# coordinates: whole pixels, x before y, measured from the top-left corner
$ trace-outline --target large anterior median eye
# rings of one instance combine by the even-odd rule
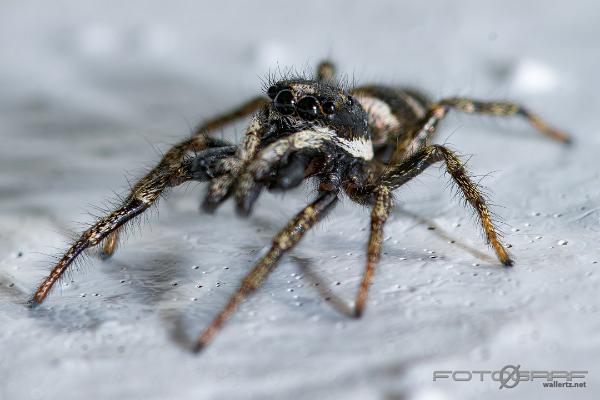
[[[318,117],[319,113],[319,102],[315,97],[311,96],[306,96],[298,101],[297,109],[301,117],[307,120],[312,120]]]
[[[276,96],[274,100],[274,105],[277,111],[284,115],[290,115],[294,113],[295,109],[295,102],[293,94],[290,90],[281,90]]]

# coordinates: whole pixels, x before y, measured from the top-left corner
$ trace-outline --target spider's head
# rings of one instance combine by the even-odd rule
[[[341,87],[330,82],[302,79],[291,79],[277,82],[268,88],[267,94],[272,101],[270,109],[270,122],[276,124],[281,133],[290,133],[308,129],[320,128],[331,129],[340,137],[349,139],[356,138],[369,138],[367,115],[358,102]]]

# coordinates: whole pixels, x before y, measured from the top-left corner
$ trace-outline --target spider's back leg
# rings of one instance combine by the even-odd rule
[[[318,64],[316,71],[316,79],[320,81],[331,81],[335,80],[336,74],[336,69],[334,63],[329,60],[324,60]]]
[[[353,90],[352,94],[367,113],[377,160],[387,162],[392,153],[399,144],[406,148],[410,146],[413,137],[411,133],[417,128],[432,106],[431,102],[426,95],[416,90],[375,85],[361,86]]]
[[[352,93],[367,112],[377,159],[388,163],[397,163],[428,143],[436,132],[438,123],[445,117],[450,109],[468,113],[477,113],[498,116],[518,116],[524,118],[541,133],[552,139],[565,143],[570,143],[571,139],[567,134],[550,126],[542,119],[521,105],[516,103],[504,101],[482,101],[469,98],[451,97],[433,103],[423,94],[415,90],[380,86],[365,86],[354,89]]]

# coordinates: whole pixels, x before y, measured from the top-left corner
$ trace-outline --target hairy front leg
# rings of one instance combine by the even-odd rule
[[[182,158],[180,153],[188,144],[182,143],[169,151],[158,165],[135,185],[121,206],[108,215],[101,218],[82,234],[64,254],[49,274],[40,285],[33,296],[33,304],[43,302],[54,285],[83,251],[100,243],[114,232],[121,230],[123,226],[138,216],[158,201],[161,195],[168,189],[190,180],[206,180],[212,172],[208,170],[200,171],[203,165],[213,165],[209,163],[205,163],[197,158]],[[196,137],[188,140],[195,141],[197,149],[209,146],[221,145],[223,143],[207,137]],[[217,149],[224,154],[230,154],[235,147],[229,146],[224,146]],[[215,152],[206,153],[206,158],[216,157]]]
[[[156,181],[167,171],[171,170],[178,167],[189,153],[201,151],[207,148],[226,146],[230,144],[228,142],[205,135],[197,135],[182,141],[168,150],[159,163],[135,184],[132,190],[132,194],[136,192],[141,193],[148,183]],[[111,231],[105,241],[100,253],[101,259],[107,259],[111,257],[117,249],[121,232],[121,229],[118,228]]]
[[[268,103],[268,99],[261,96],[249,100],[229,111],[208,120],[195,128],[191,138],[184,141],[173,147],[162,160],[170,159],[175,162],[179,161],[187,152],[200,150],[204,147],[198,145],[197,141],[203,141],[205,135],[216,130],[224,127],[229,124],[234,122],[239,119],[250,115]],[[116,229],[107,237],[100,252],[101,259],[107,259],[111,257],[117,249],[121,233],[121,229]]]

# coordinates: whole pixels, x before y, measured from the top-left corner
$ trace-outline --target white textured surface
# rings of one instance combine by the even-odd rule
[[[17,1],[0,4],[0,399],[164,399],[235,398],[364,399],[598,398],[600,381],[599,242],[598,89],[598,5],[595,1],[559,2],[429,2],[424,6],[381,1],[370,7],[354,2],[298,2],[296,10],[275,1],[243,4],[221,1],[209,7],[189,2],[122,2]],[[92,260],[35,312],[24,307],[24,302],[51,266],[51,256],[65,249],[67,238],[92,219],[84,213],[107,204],[111,191],[127,188],[124,176],[137,177],[159,157],[153,145],[162,151],[189,132],[189,126],[259,91],[261,77],[278,65],[312,66],[323,56],[330,56],[355,80],[406,83],[428,90],[433,96],[456,95],[515,98],[575,135],[578,143],[569,150],[543,139],[522,122],[452,114],[444,123],[439,139],[471,157],[473,173],[487,176],[483,182],[490,190],[518,264],[511,270],[497,266],[466,211],[446,188],[447,178],[436,168],[398,193],[400,208],[387,226],[385,249],[363,320],[351,320],[336,312],[311,284],[312,273],[348,304],[353,299],[363,266],[369,213],[346,201],[286,259],[260,292],[245,304],[205,353],[195,357],[183,347],[209,323],[274,234],[309,198],[309,190],[262,198],[254,216],[247,220],[236,219],[229,203],[214,216],[199,215],[196,203],[205,189],[197,184],[175,191],[160,207],[160,221],[155,216],[107,263]],[[522,383],[515,389],[497,390],[497,383],[435,383],[430,380],[434,369],[498,369],[507,364],[520,364],[523,369],[589,369],[588,389],[542,389],[540,384]],[[440,228],[431,232],[422,218],[429,219]],[[242,124],[230,131],[239,138]]]

